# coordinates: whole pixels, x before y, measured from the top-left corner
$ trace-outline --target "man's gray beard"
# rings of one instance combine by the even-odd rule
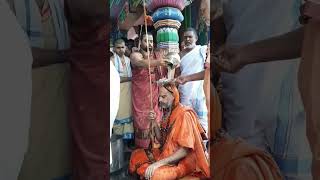
[[[185,45],[184,49],[192,49],[196,47],[196,45],[187,45],[189,46]]]
[[[172,105],[167,108],[162,108],[162,112],[164,112],[163,117],[164,119],[168,118],[171,114],[172,110]]]

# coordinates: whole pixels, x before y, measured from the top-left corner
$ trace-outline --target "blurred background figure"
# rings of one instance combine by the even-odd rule
[[[32,84],[32,53],[29,45],[28,38],[19,24],[16,19],[5,0],[0,0],[0,17],[2,24],[0,31],[0,47],[1,51],[0,54],[1,59],[0,72],[0,76],[1,88],[0,92],[1,106],[0,113],[1,117],[0,132],[0,141],[2,145],[0,151],[0,180],[17,180],[28,146],[29,129],[30,125]]]

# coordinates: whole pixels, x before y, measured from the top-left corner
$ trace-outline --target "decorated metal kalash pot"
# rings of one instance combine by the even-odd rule
[[[174,69],[179,67],[180,63],[179,48],[179,36],[178,31],[184,18],[181,12],[184,8],[192,2],[191,0],[147,0],[147,7],[150,12],[153,12],[152,17],[154,23],[154,27],[157,31],[157,47],[161,49],[165,52],[166,59],[168,59],[168,80],[174,79]]]

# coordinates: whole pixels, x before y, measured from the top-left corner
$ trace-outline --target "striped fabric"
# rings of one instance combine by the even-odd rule
[[[311,175],[310,173],[312,157],[308,142],[306,135],[306,128],[305,115],[303,105],[299,96],[299,93],[296,76],[293,74],[297,74],[298,68],[298,64],[290,64],[291,71],[289,71],[284,78],[280,92],[280,96],[279,100],[278,111],[277,123],[273,142],[273,146],[271,147],[271,151],[274,158],[281,170],[286,179],[287,180],[311,180]]]
[[[31,46],[36,47],[43,47],[43,40],[41,37],[42,29],[41,18],[41,14],[39,10],[38,6],[34,0],[14,0],[14,6],[16,14],[17,19],[29,38],[29,39]]]
[[[132,77],[132,73],[131,69],[130,60],[129,58],[125,56],[125,68],[122,64],[120,57],[115,53],[114,54],[114,63],[116,64],[114,64],[121,77]]]
[[[162,7],[164,8],[160,8],[155,11],[152,16],[153,21],[156,22],[159,20],[171,19],[176,20],[180,22],[181,22],[185,19],[184,18],[180,10],[175,8],[169,7]]]
[[[168,6],[169,7],[173,7],[179,9],[181,12],[184,9],[185,5],[185,4],[184,0],[149,0],[147,3],[147,7],[149,11],[153,11],[159,8]]]
[[[30,43],[32,47],[44,47],[44,41],[42,37],[42,31],[43,33],[42,24],[42,20],[44,16],[40,15],[45,15],[49,12],[44,10],[45,11],[40,12],[37,3],[33,0],[13,0],[17,19],[29,38]],[[63,8],[61,1],[53,0],[48,0],[52,17],[53,17],[53,21],[55,26],[55,30],[57,38],[58,44],[58,49],[65,49],[69,47],[69,37],[68,30]]]
[[[154,23],[155,30],[156,29],[163,27],[172,27],[178,29],[180,28],[181,24],[180,22],[176,20],[167,19],[163,20],[160,20]]]

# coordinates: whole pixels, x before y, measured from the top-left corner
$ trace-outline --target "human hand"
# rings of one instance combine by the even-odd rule
[[[166,53],[167,55],[168,51],[169,50],[161,48],[157,48],[156,47],[155,52],[157,52],[159,57],[162,58],[166,58]]]
[[[310,9],[310,4],[312,8],[312,5],[309,3],[303,3],[300,7],[300,15],[299,20],[300,24],[304,25],[308,23],[308,21],[312,18],[304,13],[306,12],[306,11],[309,7]]]
[[[147,169],[145,173],[145,177],[147,180],[151,180],[154,173],[156,169],[157,169],[162,166],[164,165],[160,164],[162,163],[156,162],[152,164],[147,168]]]
[[[240,48],[234,47],[221,47],[215,52],[214,57],[214,62],[216,65],[219,71],[227,72],[231,73],[235,73],[237,72],[247,64],[244,62],[243,62],[245,59],[241,57],[241,52]]]
[[[188,82],[188,80],[186,76],[180,76],[175,79],[175,83],[179,84],[180,86],[180,84],[183,85],[187,82]]]
[[[168,61],[170,60],[163,58],[160,60],[160,66],[168,66]]]
[[[156,120],[156,114],[152,109],[151,111],[149,111],[148,118],[149,122],[150,120],[151,122]]]

